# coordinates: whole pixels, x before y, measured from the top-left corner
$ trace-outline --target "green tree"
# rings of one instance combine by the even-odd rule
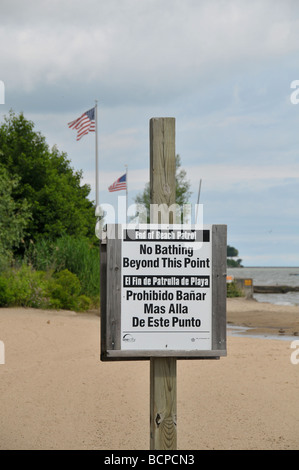
[[[189,182],[186,178],[187,173],[185,172],[187,171],[182,168],[181,167],[181,159],[179,154],[177,154],[176,157],[176,204],[178,204],[182,208],[184,204],[188,204],[190,198],[192,193],[191,194],[190,187],[191,187],[190,180]]]
[[[181,160],[180,155],[176,154],[176,204],[182,208],[184,204],[188,204],[191,193],[190,188],[191,184],[186,178],[186,172],[181,166]],[[150,183],[146,183],[145,187],[143,192],[135,197],[135,203],[143,205],[146,207],[148,216],[147,220],[148,224],[150,222],[149,218],[150,210]]]
[[[229,245],[227,247],[227,256],[230,257],[234,257],[238,256],[239,253],[237,249]]]
[[[227,245],[227,266],[230,267],[242,267],[242,259],[231,259],[237,257],[239,254],[238,250],[236,248],[229,245]]]
[[[12,260],[13,249],[18,248],[25,234],[25,231],[31,218],[31,214],[26,199],[19,202],[14,201],[12,196],[13,190],[17,189],[19,185],[19,178],[15,177],[11,178],[6,169],[0,164],[0,270],[4,269]]]
[[[18,176],[20,184],[13,188],[12,195],[17,204],[27,199],[32,215],[27,228],[28,238],[35,240],[45,236],[49,238],[54,239],[65,234],[79,236],[94,237],[94,205],[87,197],[91,188],[87,185],[81,185],[82,171],[74,171],[66,154],[58,150],[55,146],[50,150],[43,136],[34,130],[34,123],[26,119],[22,113],[18,115],[11,111],[0,128],[0,163],[5,166],[12,178]]]

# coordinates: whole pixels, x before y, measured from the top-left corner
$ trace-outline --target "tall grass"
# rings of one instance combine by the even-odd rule
[[[66,269],[75,274],[79,279],[82,291],[82,294],[89,296],[94,300],[99,299],[100,277],[100,270],[99,249],[91,244],[86,238],[74,238],[70,236],[64,236],[53,242],[53,241],[43,239],[30,247],[26,254],[27,262],[33,266],[37,271],[46,271],[59,272]]]

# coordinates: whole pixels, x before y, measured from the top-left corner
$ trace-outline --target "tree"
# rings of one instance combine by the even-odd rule
[[[25,234],[25,231],[31,218],[31,215],[27,201],[15,202],[12,196],[12,191],[19,186],[19,178],[15,177],[11,178],[6,169],[0,164],[0,271],[12,261],[13,249],[18,248]]]
[[[230,257],[234,257],[238,256],[239,253],[237,249],[233,247],[228,245],[227,248],[227,256]]]
[[[227,245],[227,266],[230,267],[242,267],[241,262],[242,264],[242,259],[238,259],[236,260],[231,258],[234,258],[238,256],[239,254],[238,250],[235,248],[229,245]]]
[[[181,162],[180,155],[176,154],[176,204],[182,208],[186,204],[188,204],[191,193],[190,188],[191,184],[186,178],[186,171],[181,168]],[[147,210],[148,218],[147,222],[150,222],[149,218],[150,210],[150,183],[146,183],[143,193],[136,196],[135,201],[136,204],[140,204],[145,206]]]
[[[46,237],[54,239],[65,234],[79,236],[94,237],[94,205],[87,197],[91,188],[87,185],[81,185],[82,171],[74,171],[65,153],[61,152],[55,147],[50,150],[43,136],[34,130],[34,123],[25,119],[22,112],[18,116],[11,111],[0,128],[0,161],[12,178],[19,177],[19,184],[13,188],[12,197],[19,204],[26,199],[33,217],[28,221],[27,232],[27,239],[37,240],[42,237]]]
[[[179,154],[177,154],[176,157],[176,204],[178,204],[182,208],[184,204],[188,204],[191,194],[190,188],[191,186],[190,181],[186,180],[186,174],[187,176],[186,170],[184,170],[181,166],[181,159]]]

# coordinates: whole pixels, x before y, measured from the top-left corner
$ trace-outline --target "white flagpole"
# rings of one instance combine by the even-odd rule
[[[126,224],[128,224],[128,165],[125,165],[126,169]]]
[[[99,177],[98,158],[98,108],[97,104],[98,102],[99,101],[95,100],[95,182],[96,202],[96,208],[99,204]]]

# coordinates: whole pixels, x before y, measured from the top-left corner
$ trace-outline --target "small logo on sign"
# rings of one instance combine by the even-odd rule
[[[131,334],[125,334],[123,337],[123,341],[128,342],[135,342],[135,338],[133,338]]]
[[[193,342],[201,340],[201,338],[197,337],[192,337],[191,340],[191,342]]]

